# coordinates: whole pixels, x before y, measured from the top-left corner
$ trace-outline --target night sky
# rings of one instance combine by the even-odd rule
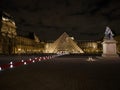
[[[92,40],[101,39],[104,35],[104,33],[106,26],[109,26],[115,35],[116,35],[120,34],[120,0],[1,0],[0,2],[1,10],[2,10],[12,15],[13,16],[17,26],[17,32],[20,34],[26,34],[29,32],[34,32],[39,36],[40,40],[56,40],[63,32],[67,32],[70,36],[74,36],[76,40]]]

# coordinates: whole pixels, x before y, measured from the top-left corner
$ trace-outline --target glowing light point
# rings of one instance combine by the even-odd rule
[[[43,57],[44,60],[47,58]]]
[[[24,62],[24,60],[21,61]]]
[[[10,68],[13,68],[13,65],[11,63]]]
[[[0,66],[0,71],[2,71],[2,68]]]
[[[24,66],[25,65],[28,63],[24,62]]]
[[[29,60],[31,61],[33,59],[30,58]]]
[[[33,59],[33,64],[35,62]]]
[[[41,59],[38,60],[41,61]]]
[[[14,62],[10,62],[11,66],[13,63]]]
[[[35,60],[37,59],[36,57]]]

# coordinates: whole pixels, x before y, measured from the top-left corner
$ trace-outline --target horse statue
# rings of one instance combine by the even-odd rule
[[[112,40],[114,35],[109,27],[107,25],[105,32],[105,39],[110,40]]]

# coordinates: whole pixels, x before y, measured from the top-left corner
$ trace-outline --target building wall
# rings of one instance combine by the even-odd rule
[[[34,33],[35,39],[26,38],[26,37],[17,36],[16,30],[16,26],[14,21],[9,14],[5,13],[3,13],[1,17],[1,24],[0,22],[1,27],[0,30],[1,28],[0,37],[0,53],[3,54],[26,54],[39,53],[43,52],[44,46],[45,45],[39,42],[39,39]]]
[[[13,18],[9,17],[11,16],[5,13],[4,12],[2,17],[1,24],[2,22],[1,26],[1,30],[0,34],[1,38],[1,49],[3,54],[10,54],[14,53],[14,48],[13,48],[15,43],[14,43],[16,35],[17,35],[16,30],[16,26],[14,20],[11,19]]]
[[[16,54],[28,54],[41,53],[43,52],[44,48],[41,44],[39,41],[39,43],[37,42],[33,39],[25,38],[26,37],[17,36],[16,39],[15,53]]]
[[[82,41],[78,42],[78,44],[82,49],[85,53],[100,53],[102,49],[102,47],[101,42],[97,41]]]

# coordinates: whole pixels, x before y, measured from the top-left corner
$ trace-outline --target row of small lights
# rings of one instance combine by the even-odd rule
[[[59,54],[50,56],[37,57],[33,59],[30,58],[29,60],[21,60],[21,62],[17,62],[13,63],[12,60],[9,64],[3,65],[0,66],[0,71],[2,71],[6,69],[9,69],[15,67],[14,63],[15,64],[19,63],[19,65],[15,65],[17,66],[20,66],[22,63],[22,65],[26,65],[30,63],[34,63],[38,61],[51,59],[59,56],[63,55],[65,54]],[[5,66],[7,67],[4,67]]]

